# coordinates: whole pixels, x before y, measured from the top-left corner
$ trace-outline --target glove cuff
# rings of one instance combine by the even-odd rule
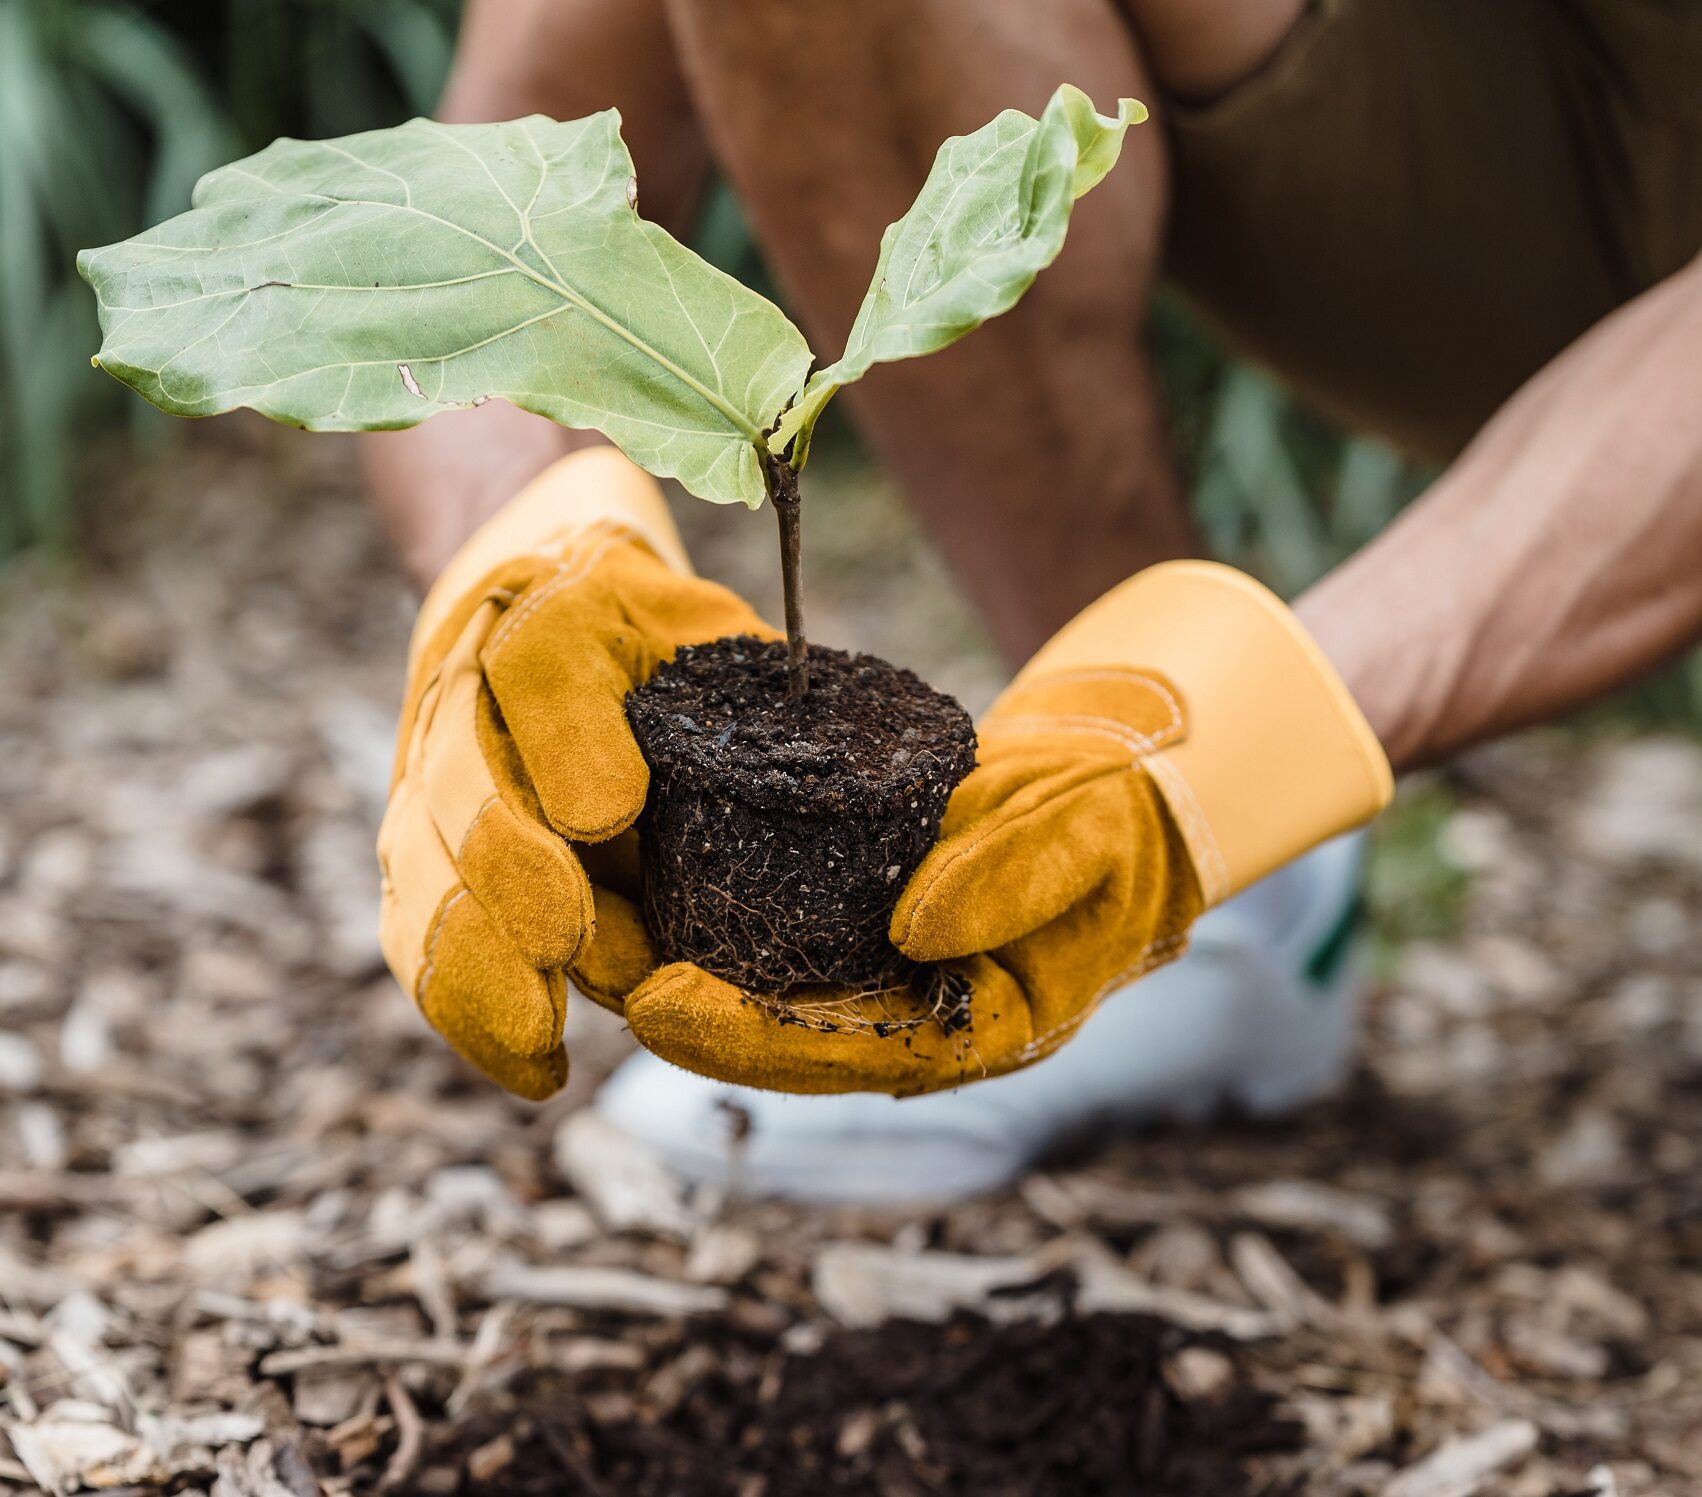
[[[685,577],[694,573],[657,482],[614,448],[600,445],[569,454],[544,469],[470,537],[444,568],[422,603],[415,629],[415,641],[429,640],[466,594],[508,561],[520,556],[560,557],[578,536],[602,521],[633,531],[659,559]]]
[[[1187,724],[1185,739],[1146,756],[1142,761],[1163,796],[1193,857],[1206,906],[1215,905],[1324,840],[1369,821],[1390,801],[1394,784],[1387,757],[1337,672],[1292,612],[1270,590],[1233,568],[1209,562],[1179,561],[1148,568],[1098,600],[1055,636],[1016,677],[1019,683],[1093,666],[1138,666],[1163,673],[1182,696]]]

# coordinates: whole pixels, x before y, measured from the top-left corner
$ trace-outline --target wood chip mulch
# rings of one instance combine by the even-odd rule
[[[496,1094],[442,1049],[385,975],[376,949],[372,835],[384,790],[410,604],[358,499],[347,446],[236,428],[195,442],[171,475],[117,474],[85,567],[35,562],[0,579],[0,1491],[205,1492],[230,1497],[355,1493],[585,1493],[597,1497],[1118,1493],[1562,1497],[1702,1494],[1702,749],[1677,738],[1528,737],[1451,771],[1437,834],[1462,907],[1441,934],[1402,942],[1371,997],[1359,1066],[1343,1094],[1294,1118],[1110,1140],[991,1199],[923,1213],[814,1212],[690,1191],[611,1146],[582,1103],[629,1042],[589,1004],[569,1020],[576,1075],[565,1095],[537,1109]],[[818,509],[824,557],[872,522],[868,497]],[[825,612],[857,624],[852,603],[829,587]],[[837,642],[893,651],[874,633]]]

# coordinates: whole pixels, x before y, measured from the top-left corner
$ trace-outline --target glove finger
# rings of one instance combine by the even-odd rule
[[[623,616],[619,603],[595,569],[607,548],[621,542],[604,536],[594,545],[575,552],[548,581],[535,588],[493,632],[482,653],[482,667],[506,731],[514,743],[550,826],[574,841],[600,842],[633,824],[641,810],[648,786],[648,771],[627,723],[623,700],[650,658],[647,643]]]
[[[752,635],[768,641],[784,636],[765,622],[742,598],[724,586],[699,578],[683,577],[638,548],[630,548],[610,555],[604,573],[619,597],[626,617],[641,631],[661,659],[668,657],[677,647],[735,635]]]
[[[393,796],[380,833],[379,852],[382,871],[380,936],[388,966],[430,1021],[456,1048],[506,1086],[511,1074],[532,1088],[565,1066],[565,1058],[550,1058],[559,1046],[565,1012],[565,985],[560,974],[545,974],[532,967],[494,925],[484,907],[470,895],[443,846],[415,779],[405,778]]]
[[[533,790],[496,714],[479,667],[479,647],[487,631],[470,627],[444,660],[435,692],[421,705],[418,773],[425,799],[445,847],[452,850],[460,878],[529,965],[539,969],[563,968],[575,958],[590,931],[593,913],[589,880],[568,846],[543,821]]]
[[[450,895],[439,909],[426,948],[426,959],[416,986],[416,998],[429,1021],[458,1047],[461,1036],[481,1036],[500,1049],[519,1056],[546,1057],[561,1042],[566,1002],[565,977],[560,971],[541,972],[528,964],[495,926],[486,910],[463,888]]]
[[[614,891],[597,885],[594,890],[596,909],[595,934],[568,973],[575,988],[600,1005],[614,1013],[623,1013],[626,997],[657,969],[658,959],[640,910],[633,901]]]
[[[551,825],[573,841],[598,842],[615,835],[636,821],[648,787],[648,771],[627,723],[624,697],[680,645],[743,632],[775,637],[747,605],[724,587],[683,576],[620,535],[590,536],[549,581],[539,585],[492,634],[483,654],[483,666],[506,727],[517,747]]]
[[[1027,1003],[1011,974],[990,958],[975,958],[918,988],[862,997],[824,989],[781,999],[754,996],[688,963],[665,966],[628,996],[625,1013],[635,1037],[656,1055],[684,1068],[725,1082],[794,1093],[884,1092],[903,1096],[958,1086],[1016,1067],[1034,1035]],[[930,993],[929,987],[944,980],[948,991]]]
[[[561,980],[536,971],[488,923],[488,916],[461,884],[414,783],[403,780],[390,804],[380,836],[380,859],[384,874],[380,910],[380,939],[387,964],[437,1032],[496,1083],[534,1101],[550,1095],[567,1077],[567,1056],[560,1043],[567,994]]]
[[[565,1046],[558,1041],[554,1047],[539,1056],[512,1052],[460,1011],[446,1008],[441,1014],[426,1013],[433,1027],[462,1058],[504,1089],[529,1101],[544,1102],[565,1084],[570,1070]]]
[[[917,961],[942,961],[1001,947],[1044,926],[1106,886],[1143,876],[1143,853],[1158,828],[1151,789],[1143,772],[1112,762],[1089,760],[1066,764],[1018,754],[973,771],[951,802],[941,840],[930,850],[900,896],[889,928],[894,945]]]

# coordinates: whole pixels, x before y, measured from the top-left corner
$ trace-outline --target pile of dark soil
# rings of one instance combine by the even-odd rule
[[[1292,1491],[1253,1476],[1256,1457],[1300,1448],[1301,1428],[1273,1412],[1272,1399],[1239,1377],[1188,1402],[1166,1380],[1166,1362],[1202,1339],[1145,1316],[1097,1315],[1044,1324],[997,1326],[966,1316],[941,1327],[896,1320],[875,1329],[837,1332],[810,1355],[761,1354],[731,1325],[709,1323],[695,1336],[703,1368],[661,1416],[599,1421],[607,1394],[533,1401],[524,1424],[529,1432],[497,1485],[464,1487],[462,1491],[553,1494],[565,1490],[636,1497],[812,1497],[822,1493],[875,1494],[879,1497],[1063,1497],[1140,1493],[1144,1497],[1234,1497]],[[748,1354],[740,1357],[727,1343],[744,1340]]]
[[[905,976],[905,963],[886,938],[891,912],[909,876],[935,840],[949,794],[975,763],[972,719],[956,701],[879,658],[811,646],[809,692],[788,699],[785,645],[741,636],[685,648],[628,698],[628,715],[653,777],[640,828],[646,919],[666,959],[692,961],[733,983],[773,994],[807,983],[831,983],[871,992],[894,985]]]

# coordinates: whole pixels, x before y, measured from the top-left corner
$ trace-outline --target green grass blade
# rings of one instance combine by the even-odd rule
[[[126,8],[89,7],[79,29],[79,56],[90,72],[148,123],[157,141],[142,209],[151,223],[185,207],[196,179],[230,155],[234,142],[221,114],[182,50],[154,25]]]

